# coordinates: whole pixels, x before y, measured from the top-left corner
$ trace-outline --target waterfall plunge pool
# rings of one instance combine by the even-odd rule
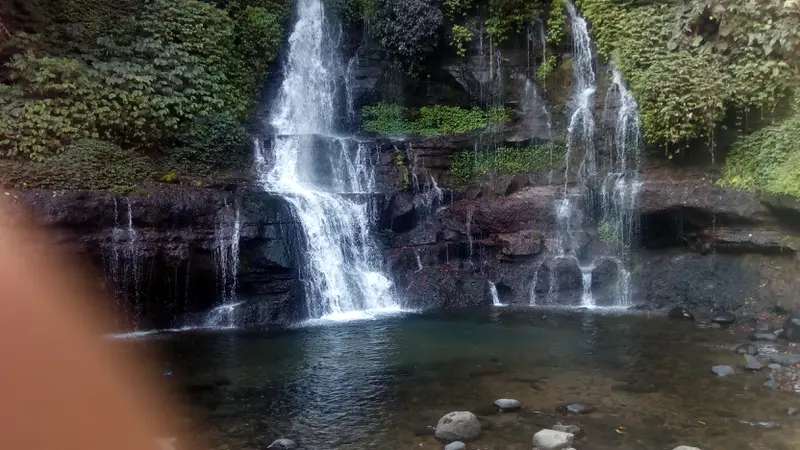
[[[743,372],[741,357],[732,350],[744,338],[724,329],[702,329],[693,322],[680,322],[661,317],[600,314],[590,311],[495,308],[482,310],[399,315],[373,320],[270,331],[194,331],[148,335],[140,339],[111,341],[112,345],[144,352],[167,374],[163,379],[193,413],[187,430],[208,440],[212,449],[261,449],[280,436],[295,439],[304,449],[440,449],[444,446],[425,431],[447,412],[466,409],[478,415],[484,432],[468,449],[530,449],[533,433],[558,423],[577,424],[586,432],[574,445],[579,449],[670,449],[682,444],[708,449],[791,449],[800,436],[799,418],[787,416],[786,409],[800,404],[791,394],[762,388],[768,368],[756,373]],[[581,402],[597,408],[584,416],[566,416],[557,409],[564,402]],[[514,413],[498,413],[492,403],[500,397],[521,400],[523,409]],[[709,369],[716,364],[729,364],[737,369],[737,375],[718,379]],[[774,421],[782,426],[777,429],[762,429],[741,422]]]

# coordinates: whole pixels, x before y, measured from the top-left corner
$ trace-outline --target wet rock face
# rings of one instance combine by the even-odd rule
[[[244,186],[236,190],[171,188],[129,197],[117,197],[109,193],[32,191],[15,193],[14,211],[22,217],[27,216],[48,230],[47,239],[37,251],[66,251],[91,262],[99,273],[105,275],[108,295],[122,298],[125,311],[139,327],[171,327],[193,314],[210,309],[220,301],[219,238],[231,239],[235,211],[238,204],[240,220],[238,298],[246,301],[247,323],[284,323],[297,316],[302,296],[296,256],[302,243],[297,241],[295,225],[282,199]]]

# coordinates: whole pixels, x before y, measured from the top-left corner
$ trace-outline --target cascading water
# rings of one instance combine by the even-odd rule
[[[492,305],[496,307],[501,307],[506,305],[502,304],[499,298],[499,294],[497,289],[496,284],[490,281],[489,284],[489,288],[490,294],[492,301]]]
[[[209,328],[231,328],[236,325],[235,314],[236,308],[243,303],[237,299],[239,259],[239,252],[241,232],[240,209],[235,206],[232,219],[230,208],[226,203],[217,222],[215,233],[215,252],[217,279],[220,301],[220,305],[208,312],[203,321],[203,326]]]
[[[119,309],[125,312],[129,319],[135,324],[139,321],[142,311],[140,288],[142,283],[141,256],[137,232],[133,224],[132,209],[130,199],[126,199],[126,218],[123,226],[120,222],[119,204],[115,197],[114,202],[115,227],[112,229],[109,255],[106,260],[106,277],[112,281],[115,300],[119,306],[120,301],[125,305]]]
[[[364,193],[373,190],[365,158],[344,150],[331,162],[330,184],[315,180],[318,162],[312,150],[316,141],[327,141],[330,146],[343,146],[340,141],[333,143],[335,131],[337,81],[337,43],[328,32],[322,0],[298,0],[297,5],[297,21],[289,40],[290,49],[284,68],[284,79],[270,121],[275,132],[270,159],[260,141],[256,141],[256,164],[264,189],[278,193],[288,202],[301,227],[306,247],[302,268],[308,317],[314,318],[346,319],[368,316],[370,311],[399,310],[392,298],[392,283],[380,270],[381,263],[378,250],[370,233],[371,226],[368,203],[363,197],[343,194]],[[342,170],[342,164],[360,167],[365,170]]]

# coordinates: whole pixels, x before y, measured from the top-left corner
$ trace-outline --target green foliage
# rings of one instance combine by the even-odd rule
[[[685,2],[656,4],[622,3],[611,0],[580,0],[584,15],[592,22],[592,29],[600,53],[613,60],[628,81],[641,107],[645,136],[649,142],[676,146],[693,139],[711,134],[730,108],[744,112],[754,109],[772,110],[798,82],[798,64],[800,53],[800,12],[787,6],[788,2],[754,2],[750,0],[690,0]]]
[[[616,244],[619,240],[616,234],[616,230],[614,226],[611,222],[604,220],[600,220],[597,226],[598,239],[604,243],[610,245]]]
[[[351,24],[357,23],[361,21],[367,22],[374,16],[375,0],[332,0],[330,3],[331,9],[335,11],[343,20],[343,22]]]
[[[512,31],[519,32],[523,31],[525,26],[536,20],[540,10],[540,5],[538,0],[489,0],[489,18],[486,22],[486,30],[488,35],[496,42],[501,42],[505,40]]]
[[[466,56],[467,45],[473,38],[473,34],[471,30],[464,26],[454,24],[452,28],[452,36],[451,45],[455,47],[458,55],[462,57]]]
[[[514,148],[504,147],[491,151],[462,151],[456,154],[450,170],[457,183],[467,183],[481,176],[508,174],[532,173],[563,167],[563,149],[551,144],[523,148]]]
[[[137,185],[152,178],[153,169],[148,158],[110,143],[91,139],[79,140],[68,146],[60,153],[44,162],[39,162],[27,165],[25,184],[54,189],[70,189],[109,190],[119,192],[128,191]]]
[[[779,123],[759,130],[736,141],[725,163],[723,178],[720,182],[721,185],[747,190],[763,190],[767,192],[792,195],[800,198],[800,154],[797,147],[800,140],[800,101],[796,101],[794,114]]]
[[[407,109],[399,105],[391,103],[382,102],[375,105],[367,105],[362,108],[362,127],[364,131],[388,135],[402,135],[409,134],[411,130],[411,125],[406,117],[408,113]]]
[[[566,35],[567,18],[566,11],[565,0],[553,0],[551,6],[547,22],[547,42],[552,46],[557,46],[565,39]]]
[[[252,140],[246,129],[232,116],[228,113],[222,113],[211,116],[199,117],[193,121],[171,139],[170,149],[163,157],[159,165],[166,170],[187,176],[198,177],[208,177],[218,171],[234,171],[243,169],[249,164],[252,151]]]
[[[441,134],[456,134],[467,133],[485,129],[491,126],[505,123],[510,120],[510,112],[504,108],[494,108],[483,110],[477,108],[467,109],[456,107],[438,105],[421,107],[412,121],[410,118],[410,113],[407,108],[391,103],[377,103],[379,104],[362,107],[362,127],[365,131],[388,135],[422,135],[427,136]]]
[[[418,72],[425,60],[437,46],[439,40],[438,31],[443,22],[443,13],[439,7],[439,3],[433,0],[374,0],[374,15],[368,29],[384,51],[393,59],[403,63],[407,72],[413,74]]]
[[[546,80],[549,76],[553,74],[557,66],[558,61],[557,57],[553,55],[549,55],[540,65],[537,69],[536,73],[536,77],[540,82]]]
[[[409,169],[405,163],[405,157],[402,151],[398,150],[395,150],[394,155],[394,159],[395,163],[401,172],[402,188],[403,190],[407,190],[410,184],[410,173]]]

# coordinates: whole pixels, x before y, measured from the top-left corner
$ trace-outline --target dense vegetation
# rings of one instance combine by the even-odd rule
[[[523,148],[503,147],[494,150],[472,151],[463,151],[456,154],[451,170],[454,179],[459,183],[467,183],[480,177],[489,175],[494,176],[506,174],[533,173],[562,168],[564,164],[564,150],[553,144],[543,145]]]
[[[501,108],[494,108],[483,110],[477,108],[469,109],[438,105],[423,107],[413,112],[406,108],[396,104],[384,102],[362,108],[362,127],[364,131],[393,136],[417,135],[428,136],[443,134],[459,134],[483,130],[494,125],[500,125],[508,122],[510,118],[508,110]]]
[[[0,113],[5,118],[0,124],[0,154],[10,161],[35,161],[19,164],[30,183],[87,188],[126,188],[158,177],[198,179],[220,170],[234,169],[249,154],[249,141],[243,146],[243,137],[247,135],[243,123],[251,116],[270,63],[277,54],[290,4],[287,0],[230,0],[224,7],[196,0],[45,0],[15,7],[19,15],[39,18],[35,26],[22,22],[13,32],[4,26],[5,37],[0,40],[0,57],[6,69],[0,73]],[[110,155],[105,164],[134,166],[99,170],[96,159]],[[82,177],[43,177],[47,173],[57,174],[62,168],[64,173],[83,173]]]

